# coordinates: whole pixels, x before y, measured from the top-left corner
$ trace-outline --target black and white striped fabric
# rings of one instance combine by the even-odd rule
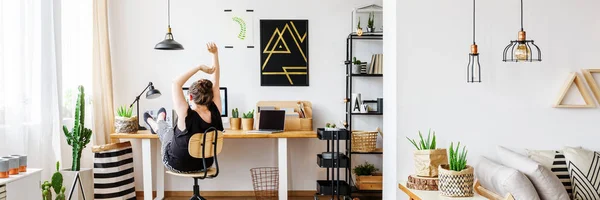
[[[93,147],[94,155],[94,199],[111,200],[135,200],[136,198],[134,176],[133,156],[130,142],[123,142],[125,143],[112,144],[101,146]]]
[[[0,200],[6,200],[6,189],[5,185],[0,185]]]
[[[569,174],[565,157],[562,151],[548,150],[528,150],[528,157],[537,162],[546,168],[551,170],[551,172],[557,176],[565,188],[570,197],[572,197],[572,185]]]
[[[580,148],[565,147],[563,150],[565,156],[568,169],[573,185],[573,199],[580,200],[596,200],[600,199],[600,153]]]

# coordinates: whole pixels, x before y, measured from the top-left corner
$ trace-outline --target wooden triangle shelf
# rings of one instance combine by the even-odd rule
[[[560,96],[559,96],[554,105],[555,108],[592,108],[596,107],[596,105],[592,97],[585,86],[585,84],[582,79],[576,72],[572,72],[569,76],[569,78],[561,90]],[[574,82],[579,92],[583,98],[585,102],[586,103],[582,105],[570,104],[563,104],[563,101]]]
[[[598,103],[600,104],[600,89],[592,74],[593,73],[600,73],[600,69],[583,69],[582,72],[586,80],[586,81]]]

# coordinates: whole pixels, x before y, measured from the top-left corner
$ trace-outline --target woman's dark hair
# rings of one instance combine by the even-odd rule
[[[198,105],[203,105],[207,106],[211,103],[212,103],[214,95],[213,90],[213,85],[211,81],[206,79],[202,79],[197,81],[192,84],[189,90],[189,94],[190,94],[194,103]]]

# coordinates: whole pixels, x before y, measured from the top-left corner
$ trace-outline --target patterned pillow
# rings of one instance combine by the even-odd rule
[[[548,169],[557,176],[565,188],[570,197],[572,197],[572,186],[568,170],[565,157],[562,151],[548,150],[527,150],[528,157],[537,162]]]
[[[600,199],[600,153],[581,148],[565,147],[563,150],[567,163],[568,170],[573,184],[572,188],[573,192],[573,199],[580,200],[596,200]]]

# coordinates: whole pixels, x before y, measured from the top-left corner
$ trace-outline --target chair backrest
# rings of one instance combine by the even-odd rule
[[[195,158],[203,158],[202,151],[204,147],[205,153],[205,158],[210,158],[214,157],[220,153],[222,149],[223,143],[223,132],[219,131],[213,131],[215,130],[206,132],[206,141],[205,139],[206,146],[203,141],[205,133],[197,133],[193,135],[190,139],[188,147],[188,151],[190,155]],[[216,142],[215,141],[215,132],[217,133]],[[214,150],[216,146],[216,151]]]

